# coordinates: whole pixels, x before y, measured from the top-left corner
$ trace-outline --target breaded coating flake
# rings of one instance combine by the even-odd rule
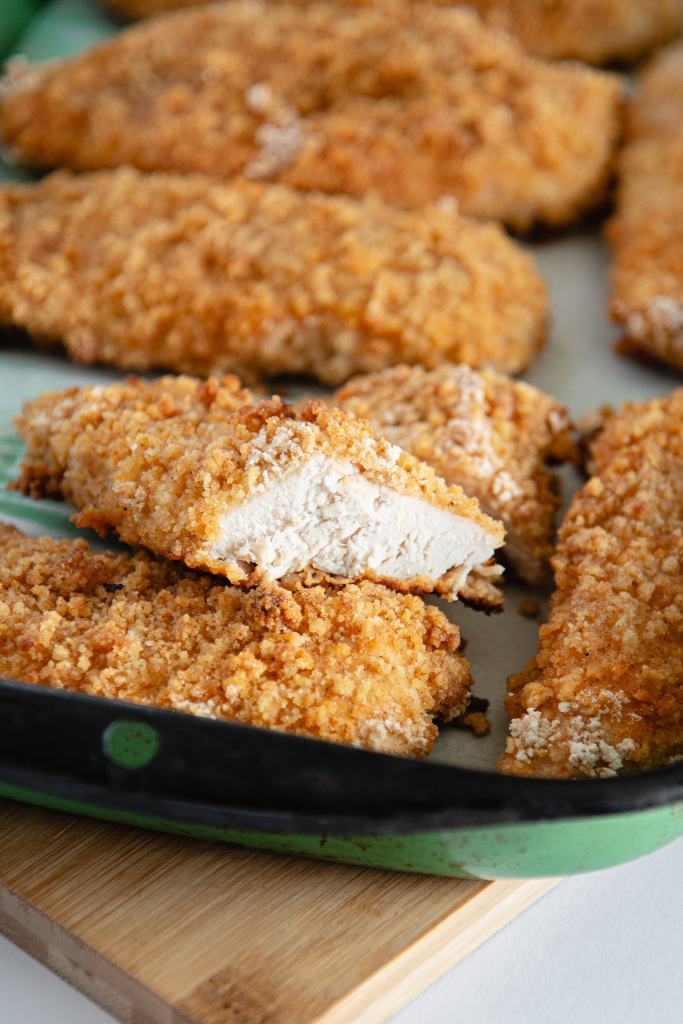
[[[511,678],[508,708],[513,717],[501,770],[517,774],[547,776],[609,776],[621,772],[654,767],[683,753],[683,390],[643,404],[628,404],[610,418],[592,448],[594,476],[574,498],[561,530],[559,546],[553,560],[557,588],[551,603],[549,623],[541,628],[539,652],[523,672]]]
[[[683,162],[683,42],[657,56],[643,73],[629,112],[626,143],[620,158],[617,212],[607,228],[613,254],[611,315],[624,331],[619,347],[624,352],[640,353],[666,362],[683,371]]]
[[[224,184],[199,176],[152,174],[120,169],[79,176],[56,174],[35,185],[0,187],[0,320],[27,329],[36,337],[61,340],[74,359],[140,369],[161,368],[203,375],[233,371],[248,379],[280,373],[310,373],[334,385],[355,374],[405,362],[434,366],[451,359],[519,372],[544,340],[547,312],[546,291],[530,257],[495,224],[482,225],[437,206],[418,212],[401,211],[379,201],[305,194],[284,186],[242,181]]]
[[[124,542],[226,577],[233,583],[249,586],[297,574],[302,583],[372,579],[403,591],[416,590],[468,597],[476,603],[498,605],[501,596],[493,582],[500,570],[489,561],[505,536],[502,525],[482,513],[476,500],[466,497],[458,486],[448,487],[428,466],[383,440],[375,440],[368,424],[318,401],[305,404],[298,411],[277,399],[229,411],[235,392],[223,398],[221,385],[195,382],[198,401],[177,400],[174,384],[133,382],[49,393],[27,404],[17,426],[28,444],[19,487],[31,496],[62,495],[77,507],[76,524],[116,533]],[[477,591],[485,583],[484,598],[468,591],[470,573]]]
[[[342,588],[287,589],[277,586],[244,590],[139,553],[134,555],[93,552],[84,542],[29,538],[10,526],[0,525],[0,673],[4,678],[285,731],[390,753],[421,757],[429,753],[437,734],[434,716],[449,720],[461,714],[468,702],[470,674],[459,648],[459,631],[437,610],[413,596],[398,594],[368,581]]]
[[[547,460],[562,461],[573,453],[568,412],[558,401],[531,385],[513,380],[491,371],[477,372],[464,365],[446,366],[430,372],[420,368],[402,367],[353,380],[336,393],[334,400],[343,410],[368,419],[376,433],[428,463],[450,484],[458,484],[469,495],[477,498],[485,512],[502,521],[506,529],[505,556],[522,578],[531,583],[542,582],[550,555],[554,514],[559,504],[557,478],[546,469]]]
[[[549,59],[572,58],[599,65],[617,61],[632,61],[677,35],[683,25],[683,3],[679,0],[468,0],[469,5],[477,9],[490,25],[504,28],[514,34],[530,52]],[[132,9],[137,6],[139,17],[147,4],[159,9],[163,0],[122,0]],[[172,0],[174,7],[180,6],[181,0]]]
[[[163,170],[280,181],[301,189],[361,196],[373,194],[404,207],[419,208],[447,196],[455,199],[464,213],[526,229],[534,223],[565,224],[602,196],[618,134],[621,83],[614,77],[580,67],[546,64],[526,55],[511,37],[487,28],[471,10],[428,5],[383,4],[379,7],[343,7],[325,2],[303,7],[237,0],[173,13],[129,27],[112,40],[58,63],[11,69],[0,109],[0,132],[17,157],[36,166],[87,170],[129,164],[146,171]]]

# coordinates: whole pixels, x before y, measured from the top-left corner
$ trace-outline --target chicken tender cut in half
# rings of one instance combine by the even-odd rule
[[[608,776],[621,772],[654,767],[683,754],[683,390],[643,404],[628,404],[608,420],[592,448],[592,465],[595,474],[575,497],[561,529],[558,550],[553,560],[557,589],[552,599],[549,622],[541,628],[539,652],[524,671],[511,678],[508,706],[513,719],[500,769],[515,774],[557,777]]]
[[[369,581],[341,588],[322,587],[290,590],[277,585],[245,591],[211,577],[160,561],[142,552],[132,555],[94,552],[83,542],[27,537],[12,527],[0,525],[0,674],[3,678],[285,731],[389,753],[421,757],[429,753],[437,734],[434,717],[450,720],[460,715],[469,701],[470,673],[460,649],[459,632],[438,609],[426,606],[418,597],[396,593]]]
[[[376,433],[430,464],[450,484],[458,484],[469,495],[476,497],[487,514],[502,520],[507,533],[503,554],[521,577],[532,584],[544,580],[550,554],[554,515],[559,504],[559,481],[547,468],[547,461],[562,461],[575,455],[567,409],[541,390],[490,371],[478,373],[465,366],[444,366],[430,372],[418,367],[401,367],[352,380],[335,394],[334,400],[341,408],[370,421]]]
[[[486,28],[473,12],[458,8],[389,4],[376,8],[317,3],[304,7],[237,0],[165,15],[127,28],[112,40],[58,63],[32,67],[13,65],[0,109],[0,132],[20,160],[39,166],[86,170],[129,164],[146,171],[160,170],[277,180],[304,190],[377,196],[401,206],[418,208],[444,197],[454,197],[465,214],[500,220],[522,231],[538,221],[564,225],[601,198],[611,167],[618,134],[621,85],[618,78],[582,67],[546,64],[526,55],[508,35]]]
[[[616,214],[608,226],[608,236],[613,252],[611,314],[624,331],[619,347],[622,352],[649,355],[683,371],[683,163],[683,43],[679,43],[655,58],[642,74],[628,117],[626,144],[620,159]]]
[[[77,507],[76,524],[114,532],[125,542],[227,577],[231,582],[247,586],[296,575],[301,583],[371,579],[403,591],[416,590],[463,598],[488,608],[501,604],[500,592],[494,582],[500,571],[491,558],[505,537],[502,525],[482,513],[476,500],[466,497],[458,486],[448,487],[430,467],[383,440],[375,440],[369,424],[315,401],[296,410],[275,399],[226,413],[234,395],[222,400],[222,387],[195,383],[200,402],[187,403],[159,383],[135,382],[49,393],[27,404],[17,426],[28,444],[19,488],[32,496],[61,495]],[[221,401],[227,410],[212,413],[215,401]],[[197,409],[205,400],[209,406],[205,417]]]
[[[280,373],[310,373],[329,383],[402,362],[436,365],[450,359],[517,372],[529,362],[545,338],[548,298],[532,259],[495,224],[484,225],[436,207],[417,212],[397,210],[380,201],[304,194],[283,186],[241,181],[224,184],[199,176],[153,174],[121,169],[80,176],[57,174],[35,185],[0,187],[0,320],[28,330],[36,337],[62,341],[74,359],[139,369],[162,368],[195,374],[238,372],[244,379]]]
[[[549,58],[572,58],[595,64],[634,60],[676,35],[683,26],[683,0],[469,0],[470,5],[479,11],[489,24],[504,28],[516,36],[530,52]],[[159,10],[162,0],[122,0],[132,10],[137,6],[137,16],[144,14],[147,3]],[[176,8],[182,0],[171,0]]]

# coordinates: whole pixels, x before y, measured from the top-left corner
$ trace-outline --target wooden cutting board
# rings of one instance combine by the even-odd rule
[[[478,882],[427,877],[330,864],[156,834],[0,801],[0,931],[126,1024],[366,1024],[383,1021],[554,885],[556,880]]]

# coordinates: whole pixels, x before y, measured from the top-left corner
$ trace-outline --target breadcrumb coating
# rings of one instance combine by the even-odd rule
[[[83,542],[27,537],[12,527],[0,525],[0,673],[4,678],[280,730],[395,754],[423,757],[430,751],[437,734],[434,715],[449,721],[462,713],[468,703],[470,676],[467,662],[459,651],[459,632],[439,611],[410,595],[400,595],[368,581],[342,588],[286,589],[278,585],[246,591],[139,553],[134,555],[94,552]]]
[[[308,373],[334,385],[354,374],[406,362],[435,366],[448,359],[521,371],[544,341],[548,296],[531,258],[494,224],[484,225],[435,206],[418,212],[402,211],[381,202],[301,193],[284,186],[242,181],[224,184],[199,175],[146,174],[125,168],[79,176],[57,173],[37,184],[0,188],[0,319],[44,338],[61,340],[74,359],[140,369],[163,368],[202,375],[235,371],[247,380],[279,373]]]
[[[129,164],[141,169],[232,175],[283,182],[304,190],[377,196],[401,206],[416,208],[452,196],[466,214],[503,221],[521,231],[538,221],[556,225],[567,223],[602,197],[619,133],[620,80],[584,67],[546,64],[528,56],[510,36],[485,27],[473,12],[464,9],[388,2],[377,7],[341,7],[328,3],[272,6],[259,0],[239,0],[167,14],[127,28],[114,39],[75,57],[43,66],[12,65],[0,109],[0,132],[17,157],[36,166],[86,170]]]
[[[683,370],[683,161],[683,43],[679,43],[655,58],[643,73],[629,112],[625,147],[620,158],[616,214],[608,226],[608,236],[613,252],[611,315],[625,332],[618,348],[626,353],[643,353]]]
[[[296,410],[277,399],[247,406],[233,378],[226,385],[168,378],[155,382],[139,381],[46,393],[26,405],[16,424],[28,447],[16,487],[32,497],[63,496],[79,510],[73,521],[105,533],[111,529],[125,542],[192,566],[226,576],[233,583],[252,587],[267,577],[268,551],[262,551],[256,564],[218,550],[226,513],[271,490],[281,488],[297,469],[322,457],[331,465],[349,466],[349,472],[396,494],[412,496],[470,523],[492,551],[503,543],[503,526],[481,512],[477,500],[466,497],[458,486],[448,487],[429,466],[383,440],[374,440],[370,425],[318,401],[304,404]],[[419,590],[469,598],[475,603],[500,605],[500,592],[494,584],[498,566],[455,563],[437,580],[420,573],[407,581],[372,572],[372,531],[386,526],[372,519],[366,543],[362,577],[384,582],[398,590]],[[323,579],[344,584],[344,577],[330,577],[312,563],[299,566],[300,580],[308,585]],[[337,516],[332,497],[323,512],[326,518]],[[468,591],[466,579],[474,568],[473,591]]]
[[[557,588],[552,600],[549,621],[540,631],[539,653],[520,674],[511,677],[508,709],[513,719],[500,769],[515,774],[549,776],[608,776],[624,771],[654,767],[683,753],[683,390],[642,404],[628,404],[607,420],[592,449],[594,475],[575,497],[562,526],[557,552],[553,559]]]
[[[572,58],[598,65],[619,61],[632,61],[665,42],[678,33],[683,25],[683,5],[680,0],[468,0],[468,6],[476,10],[490,26],[504,29],[517,37],[530,53],[550,59]],[[207,0],[106,0],[107,6],[128,18],[139,18],[201,4]],[[379,6],[381,0],[343,0],[348,5]],[[311,0],[293,0],[303,6],[310,4]],[[434,0],[438,4],[450,5],[452,0]],[[419,6],[421,0],[414,0],[415,6]]]
[[[476,9],[490,25],[506,29],[518,38],[529,52],[549,59],[570,58],[598,65],[618,61],[632,61],[675,36],[683,26],[683,3],[679,0],[468,0],[469,5]],[[149,0],[123,0],[131,8],[137,7],[139,17]],[[172,0],[177,8],[181,0]],[[152,0],[160,9],[159,0]]]
[[[531,54],[552,59],[567,57],[601,66],[616,60],[634,60],[677,35],[683,26],[683,3],[679,0],[469,0],[468,5],[478,11],[488,25],[512,33]],[[106,0],[106,5],[127,17],[144,17],[184,7],[196,7],[208,0]],[[377,6],[380,0],[344,0],[345,5]],[[305,7],[311,0],[292,0]],[[435,3],[451,4],[451,0],[435,0]],[[403,0],[409,7],[412,0]],[[413,0],[417,7],[421,0]]]
[[[433,466],[436,472],[450,484],[458,484],[468,494],[477,498],[485,512],[503,522],[506,530],[505,555],[521,577],[532,584],[541,582],[547,570],[555,512],[559,504],[559,480],[545,468],[548,461],[560,462],[575,456],[568,410],[553,398],[529,384],[513,381],[490,370],[478,373],[465,366],[445,366],[430,372],[418,367],[399,367],[379,374],[356,378],[335,393],[334,402],[346,411],[369,420],[377,434]]]

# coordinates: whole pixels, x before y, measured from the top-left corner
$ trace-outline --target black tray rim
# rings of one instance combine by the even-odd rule
[[[320,798],[313,783],[309,801],[288,800],[286,773],[283,769],[284,793],[276,803],[268,799],[267,785],[260,788],[258,800],[237,801],[226,792],[224,799],[209,795],[163,791],[147,772],[116,772],[104,780],[87,771],[64,770],[64,766],[32,763],[30,750],[25,758],[9,757],[0,740],[0,783],[56,799],[159,820],[242,831],[287,834],[392,835],[567,820],[636,812],[683,803],[683,760],[649,771],[612,778],[577,780],[552,780],[525,778],[372,752],[309,738],[147,706],[0,679],[0,713],[11,706],[30,723],[37,714],[62,715],[67,721],[77,714],[86,722],[93,722],[93,735],[100,737],[106,721],[147,722],[171,743],[176,736],[187,746],[188,736],[199,745],[218,744],[214,749],[244,748],[244,755],[237,749],[237,764],[252,754],[274,759],[294,757],[298,765],[309,765],[313,778],[317,772],[337,773],[348,770],[381,785],[388,778],[400,794],[385,803],[369,783],[367,793],[354,794],[339,807]],[[36,737],[43,759],[47,758],[43,737]],[[101,765],[91,752],[88,763],[101,772]]]

